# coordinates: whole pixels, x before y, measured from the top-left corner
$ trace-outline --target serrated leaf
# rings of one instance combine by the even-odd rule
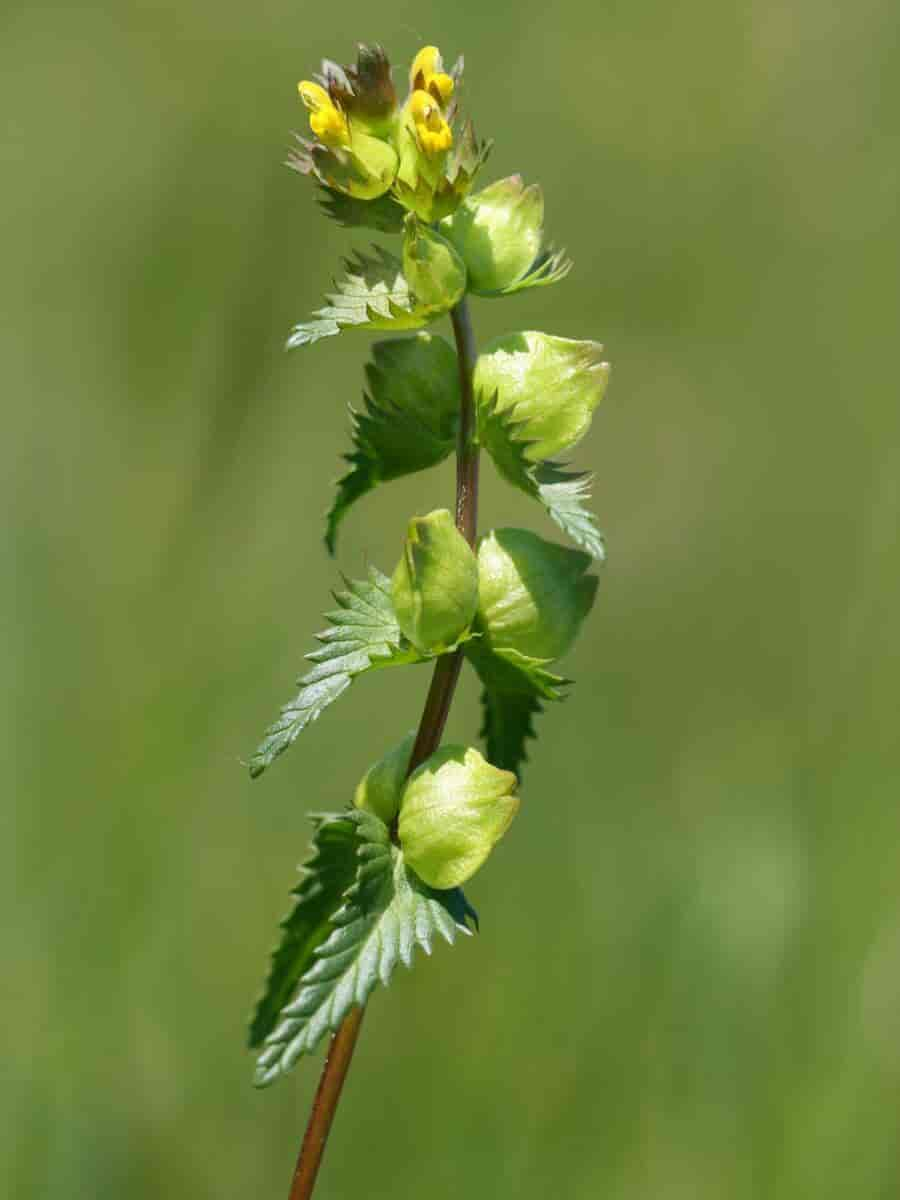
[[[344,457],[353,468],[337,482],[337,495],[327,517],[326,546],[334,554],[338,527],[353,503],[377,485],[438,464],[454,450],[459,409],[459,384],[457,358],[449,344],[438,336],[423,333],[410,338],[389,339],[373,345],[373,361],[365,366],[368,389],[361,412],[351,411],[353,451]]]
[[[335,291],[327,296],[328,304],[313,314],[314,319],[296,326],[288,339],[287,348],[294,348],[313,343],[323,338],[336,335],[344,328],[352,327],[395,331],[421,328],[440,314],[419,305],[409,288],[398,258],[376,245],[373,256],[360,253],[344,261],[347,275],[335,284]]]
[[[271,957],[269,969],[262,994],[257,1002],[249,1028],[248,1043],[251,1049],[258,1048],[277,1025],[280,1012],[289,1001],[301,976],[309,969],[315,949],[326,939],[332,928],[330,918],[339,907],[344,893],[353,882],[356,874],[358,837],[355,824],[344,815],[313,815],[314,833],[312,843],[313,853],[303,866],[303,877],[291,893],[295,900],[294,908],[281,923],[281,938]]]
[[[391,600],[391,580],[371,567],[367,581],[347,581],[347,590],[335,593],[338,608],[325,616],[333,624],[316,637],[322,646],[305,657],[316,665],[298,681],[299,691],[295,698],[281,710],[279,717],[268,730],[249,764],[251,777],[257,777],[296,740],[300,733],[348,688],[353,679],[371,669],[424,661],[427,657],[410,645],[399,631]]]
[[[483,717],[480,735],[485,745],[485,753],[490,761],[503,769],[513,771],[521,781],[523,764],[528,761],[526,742],[536,738],[532,718],[544,711],[538,696],[522,693],[505,693],[492,691],[486,688],[482,692],[481,698]]]
[[[479,638],[468,645],[465,653],[482,681],[483,724],[479,734],[485,741],[486,756],[493,765],[513,772],[522,780],[522,763],[528,760],[526,742],[535,738],[533,718],[544,710],[542,701],[558,701],[564,699],[563,689],[568,687],[571,681],[548,670],[543,662],[507,648],[489,648]]]
[[[565,250],[555,250],[550,247],[541,251],[523,276],[519,279],[501,290],[489,293],[480,293],[486,296],[511,295],[531,288],[547,286],[562,281],[571,271],[573,263]]]
[[[537,488],[537,497],[555,523],[573,542],[599,561],[604,561],[606,556],[602,533],[597,526],[594,515],[582,503],[590,499],[593,476],[590,472],[568,470],[561,464],[548,461],[533,467],[531,473]]]
[[[278,1026],[268,1037],[257,1063],[256,1086],[267,1086],[291,1068],[302,1055],[313,1052],[323,1036],[337,1029],[351,1007],[364,1005],[378,982],[387,987],[399,960],[410,967],[416,946],[429,953],[437,935],[452,944],[459,932],[469,932],[466,922],[471,913],[459,888],[444,892],[427,887],[406,864],[401,851],[392,844],[387,827],[371,813],[351,812],[346,819],[355,823],[358,842],[356,878],[339,910],[332,916],[333,933],[314,951],[314,962],[301,978],[296,998],[283,1009]]]
[[[344,228],[368,228],[382,233],[393,234],[402,234],[405,211],[388,193],[374,200],[362,200],[323,185],[319,190],[319,203],[326,215]]]
[[[593,475],[589,472],[568,470],[563,464],[549,461],[535,463],[528,456],[529,441],[523,438],[525,423],[517,421],[512,410],[497,410],[496,397],[479,399],[479,437],[482,445],[490,454],[500,474],[509,482],[539,502],[553,521],[577,545],[599,561],[604,561],[606,556],[603,536],[592,513],[585,506],[584,501],[589,499]]]

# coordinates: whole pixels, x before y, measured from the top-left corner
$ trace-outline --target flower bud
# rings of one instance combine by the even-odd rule
[[[490,294],[499,293],[522,278],[533,264],[541,251],[544,210],[543,193],[538,185],[524,186],[520,176],[515,175],[494,183],[466,200],[453,216],[442,222],[441,231],[459,252],[466,265],[471,291]]]
[[[478,569],[475,555],[455,526],[448,510],[437,510],[425,516],[414,518],[409,523],[406,545],[392,580],[392,600],[399,627],[407,639],[418,649],[427,653],[440,653],[455,645],[469,629],[478,605]]]
[[[415,739],[415,732],[411,732],[398,744],[368,770],[355,790],[354,807],[373,813],[389,826],[399,811],[400,799]]]
[[[449,745],[440,749],[412,773],[402,793],[398,833],[405,859],[426,884],[436,888],[446,889],[461,885],[478,870],[509,826],[519,806],[519,798],[513,794],[517,782],[515,774],[492,767],[475,749]]]
[[[512,528],[493,530],[482,538],[478,551],[479,603],[477,625],[486,648],[511,649],[529,657],[547,661],[560,657],[572,644],[583,620],[592,607],[598,582],[597,576],[584,575],[592,561],[589,555],[546,541],[530,531]]]
[[[439,312],[447,311],[460,299],[466,287],[466,271],[461,259],[447,241],[410,214],[406,219],[402,256],[404,275],[411,290],[422,307]]]
[[[529,443],[525,448],[525,456],[533,462],[547,459],[574,445],[587,432],[594,409],[605,393],[610,365],[602,360],[602,345],[589,341],[579,341],[528,331],[503,336],[491,342],[478,357],[475,374],[475,385],[481,404],[496,404],[497,412],[509,412],[519,425],[518,440]]]

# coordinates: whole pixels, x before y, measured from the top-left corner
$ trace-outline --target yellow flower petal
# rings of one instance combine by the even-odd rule
[[[414,123],[414,130],[421,149],[428,155],[435,155],[449,149],[452,145],[452,133],[449,126],[442,116],[440,108],[432,95],[426,91],[415,90],[410,98],[409,111]]]
[[[422,87],[427,87],[427,78],[442,71],[443,63],[439,48],[432,46],[425,46],[418,52],[413,61],[410,71],[410,86],[412,90]],[[416,82],[421,74],[421,82]]]
[[[437,73],[426,77],[426,88],[438,101],[442,107],[446,106],[453,94],[454,88],[454,81],[450,76],[444,73]]]
[[[298,85],[298,91],[303,102],[310,114],[310,126],[313,133],[326,145],[334,146],[347,145],[349,141],[349,129],[346,117],[334,103],[325,88],[315,82],[301,81]]]

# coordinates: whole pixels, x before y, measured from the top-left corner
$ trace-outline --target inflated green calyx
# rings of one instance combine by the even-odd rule
[[[610,367],[602,360],[603,346],[596,342],[567,339],[533,331],[504,335],[488,344],[478,358],[475,375],[479,406],[509,414],[517,425],[517,439],[526,444],[524,456],[532,462],[548,459],[575,445],[586,434],[594,410],[604,395]]]
[[[423,880],[432,887],[446,889],[461,885],[478,870],[509,826],[519,806],[519,798],[513,794],[517,783],[515,774],[495,768],[474,749],[456,745],[448,745],[439,750],[414,771],[404,789],[401,801],[399,824],[399,839],[406,861]]]
[[[368,770],[357,787],[354,796],[354,807],[377,815],[387,826],[391,824],[399,811],[400,799],[415,739],[414,730]]]
[[[507,528],[492,531],[481,539],[478,552],[479,600],[477,627],[487,648],[510,649],[534,659],[555,660],[570,647],[594,601],[598,579],[585,573],[592,561],[589,555],[547,541],[530,531]]]
[[[438,312],[448,311],[462,297],[466,286],[466,271],[463,262],[449,242],[411,214],[406,218],[402,257],[404,274],[410,289],[421,307]]]
[[[488,295],[500,293],[526,275],[541,250],[544,203],[542,189],[536,184],[525,187],[520,176],[515,175],[494,183],[466,200],[455,213],[441,224],[441,231],[456,248],[465,262],[472,291]]]
[[[397,168],[397,154],[389,144],[367,134],[357,133],[351,146],[314,144],[301,152],[319,181],[328,187],[360,200],[369,201],[384,195],[391,187]],[[302,162],[299,156],[292,164],[302,171]]]
[[[392,579],[392,600],[400,630],[417,649],[430,653],[439,653],[452,647],[468,632],[478,606],[478,567],[474,553],[456,527],[448,510],[442,509],[410,520],[404,552]]]

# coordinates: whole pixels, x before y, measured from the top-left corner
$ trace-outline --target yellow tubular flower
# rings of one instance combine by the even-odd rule
[[[349,142],[349,127],[345,115],[334,103],[325,88],[316,83],[302,80],[298,85],[298,91],[303,102],[310,114],[309,122],[312,131],[326,146],[346,146]]]
[[[414,123],[415,134],[422,151],[427,155],[436,155],[450,149],[452,145],[452,133],[449,126],[441,114],[440,108],[431,94],[422,90],[417,90],[412,93],[409,103],[409,111]]]
[[[414,58],[410,72],[410,86],[413,91],[421,90],[430,93],[442,108],[446,107],[454,91],[454,80],[443,71],[443,62],[439,49],[433,46],[425,46]]]

